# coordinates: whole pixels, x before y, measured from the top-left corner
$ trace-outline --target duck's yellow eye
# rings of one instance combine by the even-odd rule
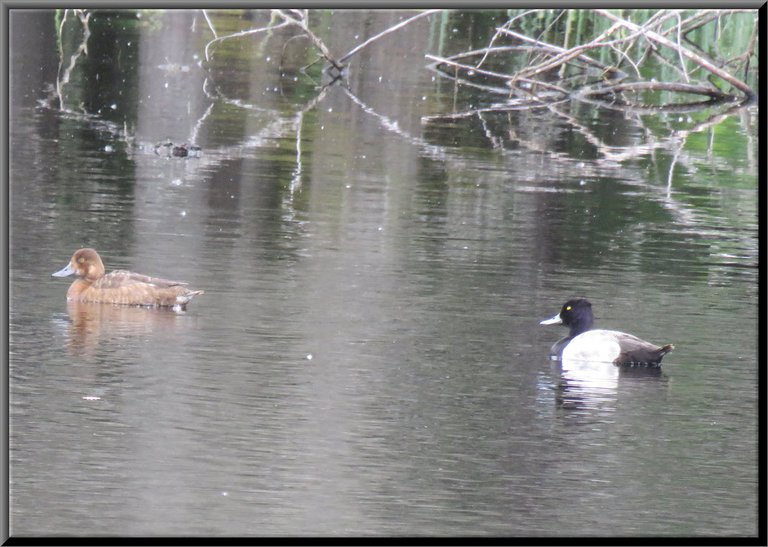
[[[79,257],[77,260],[78,263],[83,263],[85,259],[83,257]]]
[[[568,306],[566,306],[566,311],[569,311],[573,308],[570,305]]]

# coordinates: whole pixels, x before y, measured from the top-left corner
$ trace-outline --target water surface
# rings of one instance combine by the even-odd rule
[[[597,146],[562,115],[546,110],[428,123],[422,117],[453,112],[454,88],[424,68],[427,52],[469,49],[471,38],[427,18],[359,54],[345,86],[321,88],[297,70],[310,55],[292,40],[281,79],[277,68],[285,39],[223,41],[208,71],[200,65],[208,37],[200,12],[190,10],[95,17],[89,51],[71,85],[89,116],[40,105],[58,70],[52,12],[13,13],[29,32],[12,32],[10,158],[10,523],[12,535],[259,535],[665,536],[755,535],[757,524],[757,290],[756,109],[738,110],[711,132],[695,133],[677,150],[669,144],[635,152],[648,135],[637,120],[578,104],[562,108],[610,146]],[[574,295],[591,298],[599,325],[675,346],[660,376],[619,375],[612,369],[565,371],[546,354],[562,330],[538,325]],[[98,249],[108,267],[184,280],[205,291],[184,313],[65,302],[67,281],[49,278],[83,245]],[[351,11],[327,19],[329,44],[340,52],[395,23],[402,13]],[[154,153],[154,143],[167,139],[201,145],[201,158],[170,158]],[[231,28],[249,24],[233,14],[215,21]]]

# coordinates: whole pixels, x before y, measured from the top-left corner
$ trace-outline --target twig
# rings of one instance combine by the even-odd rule
[[[498,27],[495,33],[490,42],[483,57],[481,59],[476,66],[479,68],[485,61],[488,55],[492,49],[494,42],[503,34]],[[535,9],[533,10],[529,10],[525,12],[514,17],[505,23],[501,28],[509,27],[517,20],[525,16],[536,12],[540,10]]]
[[[758,20],[755,19],[752,33],[745,52],[725,62],[723,66],[727,66],[735,62],[738,68],[738,63],[745,62],[745,77],[747,76],[749,69],[749,63],[750,59],[754,53],[754,50],[758,33]]]
[[[718,18],[720,11],[718,10],[702,10],[684,20],[682,23],[684,29],[684,34],[686,34],[701,27]],[[675,28],[671,28],[660,32],[662,35],[666,35],[672,32]]]
[[[218,35],[214,27],[212,22],[209,17],[206,9],[203,9],[202,12],[205,19],[214,37],[214,39],[218,38]]]
[[[475,82],[459,77],[458,74],[452,75],[447,74],[435,68],[434,63],[427,66],[427,68],[433,70],[438,74],[452,80],[457,84],[462,84],[471,87],[489,92],[494,94],[508,96],[510,89],[506,84],[504,87],[479,84]],[[457,100],[456,94],[456,90],[454,90],[454,108]],[[456,72],[458,73],[458,68],[456,68]]]
[[[632,66],[635,71],[636,76],[641,78],[641,73],[638,66],[631,58],[628,54],[629,49],[633,46],[631,44],[626,51],[622,51],[616,46],[610,46],[613,50],[617,52],[617,54]]]
[[[681,37],[682,33],[681,30],[682,26],[682,22],[678,11],[675,12],[678,21],[677,28],[677,42],[678,48],[682,48],[681,41]],[[686,82],[690,83],[690,79],[687,72],[683,58],[682,53],[680,49],[678,49],[678,53],[680,61],[680,65]]]
[[[339,63],[343,63],[359,51],[366,47],[371,43],[386,35],[399,29],[409,24],[418,19],[443,11],[449,11],[451,10],[431,9],[420,13],[387,29],[384,31],[370,38],[361,44],[360,44],[351,50],[339,59]]]
[[[560,54],[538,65],[524,69],[516,74],[520,76],[530,76],[551,70],[579,56],[583,56],[582,52],[591,49],[595,49],[622,43],[632,40],[645,31],[645,27],[635,27],[635,33],[630,36],[609,41],[602,41],[615,32],[621,25],[616,23],[592,41],[588,43],[565,50]]]
[[[306,15],[301,19],[295,18],[279,9],[274,9],[271,11],[284,20],[285,24],[289,24],[297,26],[303,31],[312,42],[321,52],[323,56],[337,71],[342,72],[344,67],[341,63],[334,58],[330,51],[321,39],[314,34],[309,28],[306,23]],[[292,10],[296,15],[296,10]]]
[[[479,74],[503,80],[509,85],[513,80],[510,75],[477,68],[476,66],[459,63],[446,58],[439,57],[426,53],[425,57],[438,63],[444,64]],[[526,78],[518,78],[516,80],[556,91],[566,96],[570,93],[563,88],[554,84]]]
[[[274,25],[271,25],[255,29],[250,29],[227,35],[215,38],[207,43],[205,47],[205,53],[206,61],[210,61],[209,50],[214,43],[233,38],[275,30],[289,25],[291,23],[285,22]]]
[[[426,53],[425,58],[436,62],[437,63],[444,64],[466,70],[470,72],[485,75],[491,77],[509,81],[510,77],[509,75],[478,68],[476,66],[468,65]]]
[[[301,39],[302,38],[307,39],[306,35],[295,35],[290,38],[283,43],[282,52],[281,51],[280,62],[278,68],[279,73],[282,74],[283,72],[283,63],[285,56],[285,52],[289,43],[293,40],[297,38]]]
[[[569,51],[561,47],[557,46],[531,38],[525,35],[502,27],[497,29],[504,33],[526,42],[528,42],[540,47],[545,48],[558,53],[565,53]],[[586,63],[604,70],[611,68],[601,62],[579,52],[575,57]]]
[[[56,83],[56,92],[59,102],[59,108],[65,111],[65,104],[63,94],[63,87],[68,84],[73,70],[79,58],[82,54],[87,54],[87,42],[90,36],[89,21],[92,12],[86,12],[78,9],[74,11],[83,26],[83,38],[78,48],[70,57],[70,61],[69,66],[62,71],[64,60],[64,56],[62,34],[68,11],[66,9],[59,28],[59,47],[60,57]]]
[[[664,91],[695,94],[708,96],[713,99],[722,100],[728,99],[731,96],[715,88],[700,85],[681,83],[659,82],[645,82],[637,82],[623,83],[595,88],[588,88],[581,90],[579,94],[587,96],[613,94],[628,91]]]

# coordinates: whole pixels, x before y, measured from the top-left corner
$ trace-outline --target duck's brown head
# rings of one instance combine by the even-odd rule
[[[79,277],[91,282],[95,281],[104,275],[105,269],[102,260],[96,251],[91,248],[84,248],[76,251],[71,258],[70,262],[62,269],[52,274],[52,276],[60,277],[64,277],[75,274]]]

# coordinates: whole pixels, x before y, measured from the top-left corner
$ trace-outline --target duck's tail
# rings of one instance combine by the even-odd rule
[[[186,305],[197,295],[204,294],[204,290],[186,290],[176,296],[176,304],[172,307],[179,311],[183,311],[186,309]]]
[[[661,366],[662,357],[674,349],[673,345],[669,344],[656,348],[649,344],[645,347],[629,351],[623,352],[613,361],[617,366],[628,367],[640,367],[657,368]]]
[[[671,344],[667,344],[663,346],[661,346],[658,350],[659,358],[660,358],[674,350],[674,346]]]

